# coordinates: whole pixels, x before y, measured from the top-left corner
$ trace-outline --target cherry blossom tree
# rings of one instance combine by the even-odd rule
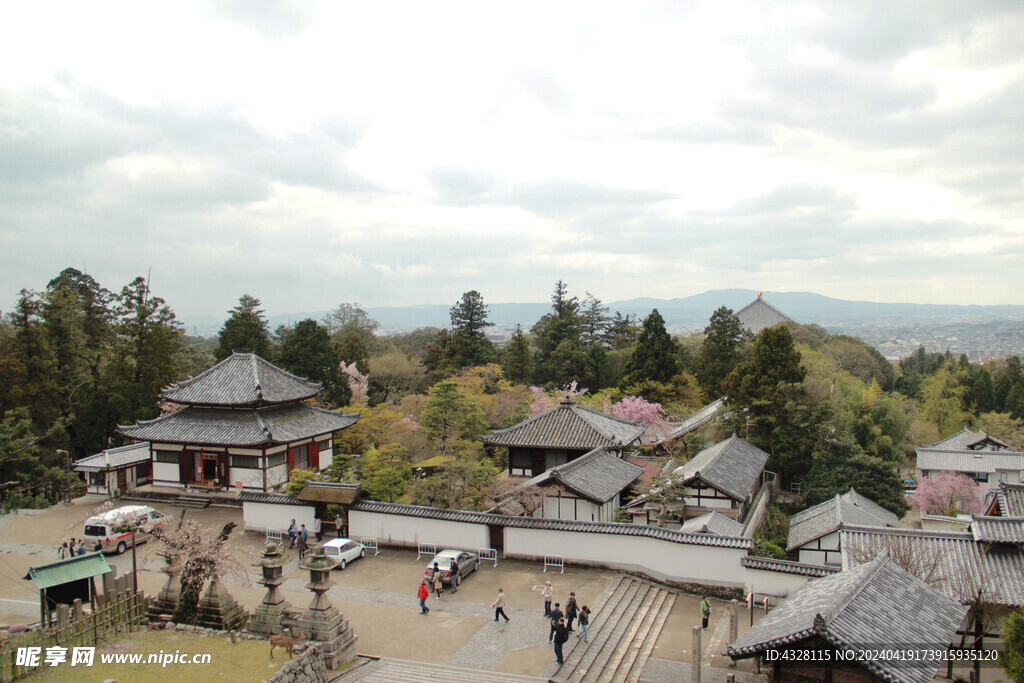
[[[912,504],[920,510],[922,514],[936,514],[953,516],[962,513],[978,514],[983,511],[984,489],[979,483],[959,473],[946,473],[932,479],[922,478],[916,491],[911,500]]]
[[[369,378],[358,370],[356,362],[348,363],[342,360],[339,364],[340,370],[348,377],[348,384],[352,395],[350,401],[351,405],[366,405],[368,402]]]

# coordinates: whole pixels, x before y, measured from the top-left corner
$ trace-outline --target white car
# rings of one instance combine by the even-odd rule
[[[326,556],[335,561],[335,567],[344,570],[347,563],[365,556],[365,546],[357,541],[345,538],[341,538],[328,541],[322,545]]]

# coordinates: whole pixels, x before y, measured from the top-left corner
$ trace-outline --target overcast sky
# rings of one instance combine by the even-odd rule
[[[110,290],[152,270],[152,289],[183,317],[225,313],[244,292],[260,297],[268,314],[328,309],[344,301],[376,306],[455,302],[464,291],[477,288],[489,303],[546,301],[556,280],[607,301],[644,296],[672,298],[723,288],[816,292],[840,298],[891,302],[1024,304],[1024,3],[1018,2],[616,2],[318,3],[245,0],[86,3],[37,1],[7,4],[0,27],[0,310],[8,311],[21,288],[40,289],[66,266],[85,269]]]

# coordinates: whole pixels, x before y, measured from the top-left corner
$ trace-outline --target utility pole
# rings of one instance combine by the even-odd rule
[[[71,504],[70,470],[71,461],[69,452],[62,449],[57,449],[56,452],[59,455],[63,454],[65,456],[66,464],[66,481],[65,504]]]

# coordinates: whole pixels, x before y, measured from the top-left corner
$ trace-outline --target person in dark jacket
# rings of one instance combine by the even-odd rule
[[[588,630],[590,614],[590,610],[587,605],[583,605],[579,614],[579,626],[582,632],[583,641],[587,643],[588,635]],[[577,638],[581,637],[581,634],[577,633]]]
[[[554,609],[552,609],[550,614],[551,620],[551,628],[549,634],[549,644],[553,642],[557,623],[562,619],[564,615],[560,608],[559,603],[555,603]]]
[[[457,578],[459,575],[459,569],[457,561],[455,557],[452,556],[449,571],[451,578],[451,593],[456,593],[458,589],[457,584],[458,583]]]
[[[569,632],[573,632],[573,620],[577,617],[578,611],[576,598],[574,592],[570,592],[570,596],[567,602],[565,610],[566,626]]]
[[[557,662],[560,666],[563,665],[564,661],[562,649],[563,645],[568,639],[568,630],[566,627],[563,619],[558,619],[557,624],[553,627],[555,632],[554,637],[554,650]]]

